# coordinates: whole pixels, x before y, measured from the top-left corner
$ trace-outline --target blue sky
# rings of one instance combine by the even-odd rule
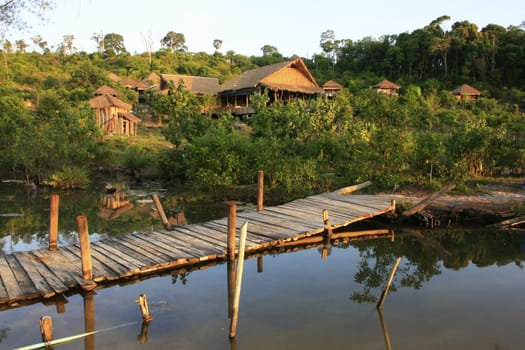
[[[295,54],[305,57],[321,52],[319,45],[321,33],[329,29],[334,31],[337,39],[359,40],[367,36],[377,38],[385,34],[397,34],[421,28],[442,15],[448,15],[452,18],[443,25],[447,30],[456,21],[467,20],[481,28],[491,23],[504,26],[519,25],[525,20],[525,7],[522,0],[479,0],[474,2],[461,0],[366,0],[362,1],[342,0],[266,0],[262,1],[240,0],[56,0],[56,7],[49,15],[48,23],[33,23],[32,28],[23,33],[9,33],[6,37],[12,41],[24,38],[29,44],[32,36],[39,34],[51,45],[58,45],[67,33],[75,36],[75,45],[80,51],[95,52],[96,44],[91,38],[95,32],[123,34],[125,47],[132,53],[146,52],[146,39],[151,38],[154,52],[160,48],[160,41],[170,30],[184,34],[189,51],[194,52],[202,51],[212,53],[214,49],[212,44],[214,39],[223,40],[221,52],[232,50],[239,54],[260,56],[264,45],[274,45],[285,57]]]

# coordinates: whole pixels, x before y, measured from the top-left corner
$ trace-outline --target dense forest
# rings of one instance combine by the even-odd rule
[[[337,39],[332,30],[320,34],[320,53],[303,59],[320,85],[333,79],[345,87],[335,99],[320,97],[316,100],[268,104],[268,96],[254,96],[251,102],[256,113],[247,119],[226,114],[214,119],[201,113],[202,100],[180,87],[169,96],[152,95],[145,106],[138,106],[137,93],[111,81],[107,73],[139,80],[151,72],[216,77],[222,82],[249,69],[286,60],[273,45],[264,45],[261,56],[248,57],[231,51],[220,53],[221,39],[214,40],[214,54],[187,52],[183,33],[170,32],[161,40],[162,50],[132,55],[125,49],[123,36],[115,33],[92,37],[99,47],[95,53],[76,52],[73,35],[65,35],[62,44],[51,46],[40,36],[32,38],[37,51],[28,51],[29,43],[3,38],[0,73],[0,166],[4,176],[67,187],[85,187],[94,172],[121,167],[139,172],[152,163],[161,169],[166,179],[208,190],[254,183],[257,170],[264,169],[269,186],[292,195],[368,180],[383,188],[415,182],[438,186],[451,181],[458,183],[478,175],[522,174],[525,164],[525,32],[522,28],[491,25],[481,29],[467,21],[453,23],[450,31],[442,30],[442,23],[449,18],[444,16],[413,32],[359,40]],[[161,148],[130,138],[106,137],[95,125],[92,111],[87,104],[95,89],[104,84],[110,85],[119,91],[121,98],[162,121],[162,134],[173,145]],[[458,101],[449,91],[466,82],[482,91],[482,97],[475,102]],[[402,86],[400,97],[378,95],[370,86],[386,78]]]

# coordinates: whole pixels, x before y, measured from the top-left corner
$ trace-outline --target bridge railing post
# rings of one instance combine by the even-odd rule
[[[85,215],[76,216],[80,243],[81,253],[81,262],[83,278],[86,280],[92,280],[93,276],[92,271],[92,263],[91,259],[90,246],[88,226],[87,218]]]
[[[49,232],[49,251],[57,250],[58,246],[57,244],[58,240],[58,227],[59,205],[59,194],[51,194],[50,199],[50,209]]]
[[[257,208],[258,212],[263,210],[264,192],[264,171],[260,170],[259,172],[258,170],[258,180],[257,199]]]
[[[233,201],[228,202],[229,208],[228,224],[227,241],[228,258],[231,262],[235,260],[235,249],[236,243],[235,245],[236,231],[236,203],[237,202]]]

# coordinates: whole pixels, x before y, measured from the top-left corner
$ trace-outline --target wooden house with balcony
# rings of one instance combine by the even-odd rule
[[[105,134],[114,134],[128,136],[133,136],[137,135],[138,124],[140,123],[140,119],[131,113],[132,106],[117,98],[117,91],[107,85],[103,85],[94,92],[94,97],[88,101],[92,109],[95,109],[95,116],[97,125],[103,130]]]
[[[453,90],[451,94],[455,95],[458,100],[469,101],[475,101],[481,96],[482,92],[473,87],[467,84],[464,84],[459,87]]]
[[[398,96],[401,86],[390,81],[386,79],[372,86],[372,89],[376,91],[385,95],[392,96]]]
[[[254,94],[261,94],[267,90],[271,102],[278,100],[288,101],[294,99],[309,99],[324,94],[324,90],[318,85],[315,79],[309,71],[303,61],[299,57],[295,57],[290,60],[265,66],[247,71],[227,81],[220,86],[218,94],[220,101],[220,108],[224,111],[230,111],[234,114],[239,115],[252,114],[253,110],[250,106],[249,97]]]

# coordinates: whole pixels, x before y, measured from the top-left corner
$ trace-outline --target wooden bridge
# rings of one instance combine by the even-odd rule
[[[213,260],[225,260],[227,256],[227,247],[228,217],[204,223],[172,227],[170,230],[131,233],[121,237],[105,239],[90,243],[90,253],[92,264],[92,280],[85,280],[81,266],[82,262],[81,244],[61,246],[54,250],[44,248],[26,252],[16,252],[12,254],[0,256],[0,304],[3,308],[17,305],[18,303],[48,298],[70,292],[93,289],[100,285],[152,274],[159,272]],[[395,204],[389,196],[360,195],[344,195],[340,191],[325,193],[309,197],[259,211],[236,213],[237,230],[245,221],[249,222],[246,246],[246,252],[251,253],[299,240],[343,227],[359,221],[395,211]]]

